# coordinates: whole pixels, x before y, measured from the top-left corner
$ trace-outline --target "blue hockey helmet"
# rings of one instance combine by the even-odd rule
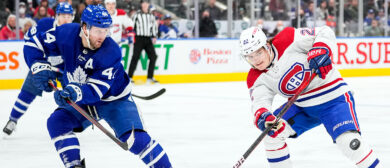
[[[112,19],[110,15],[106,9],[101,5],[100,4],[98,5],[88,5],[84,10],[81,17],[81,22],[87,24],[87,27],[93,26],[103,28],[108,28],[110,27],[112,23]]]
[[[61,3],[57,6],[56,13],[57,14],[69,14],[73,15],[73,10],[72,6],[68,3],[67,2],[63,2]]]

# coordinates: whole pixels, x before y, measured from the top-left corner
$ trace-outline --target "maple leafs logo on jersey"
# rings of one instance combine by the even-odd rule
[[[72,82],[81,84],[85,84],[87,79],[87,75],[83,69],[79,66],[78,66],[75,71],[74,71],[72,75],[70,72],[67,72],[67,76],[69,83],[73,83]]]

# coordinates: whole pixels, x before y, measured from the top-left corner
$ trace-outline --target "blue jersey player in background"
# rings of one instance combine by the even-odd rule
[[[9,120],[3,129],[4,134],[10,135],[15,130],[17,122],[23,115],[27,111],[28,107],[33,101],[37,96],[42,96],[42,90],[34,86],[34,81],[30,70],[25,80],[21,90],[15,103],[10,115]],[[31,38],[36,34],[40,32],[45,32],[48,30],[67,23],[71,23],[73,19],[73,8],[67,3],[61,3],[56,10],[56,19],[50,18],[44,18],[39,21],[36,27],[32,27],[25,35],[24,39],[28,41]],[[48,55],[47,60],[54,66],[61,68],[62,64],[62,60],[60,56],[56,55]],[[49,90],[44,90],[50,92],[52,91],[49,87]],[[26,43],[27,46],[31,43]],[[57,76],[61,76],[59,73]]]
[[[83,12],[81,18],[81,25],[72,23],[63,25],[54,30],[50,30],[45,33],[40,33],[28,41],[36,45],[25,45],[24,50],[26,61],[33,74],[33,78],[41,80],[35,83],[41,88],[49,88],[48,81],[55,79],[55,73],[51,69],[51,64],[45,59],[45,55],[60,54],[64,62],[63,73],[63,90],[54,92],[54,97],[56,102],[59,106],[51,115],[48,119],[47,124],[48,131],[58,153],[65,167],[69,168],[83,167],[80,155],[80,146],[77,138],[75,132],[80,132],[92,124],[64,100],[68,98],[72,100],[89,112],[91,116],[98,120],[103,119],[107,122],[114,131],[116,136],[123,142],[128,143],[129,151],[140,156],[141,160],[149,167],[158,168],[168,168],[172,167],[167,155],[159,143],[151,137],[145,130],[135,103],[132,99],[131,94],[131,89],[132,85],[128,76],[125,72],[121,63],[121,52],[117,45],[109,36],[109,30],[112,20],[106,9],[100,5],[89,5]]]

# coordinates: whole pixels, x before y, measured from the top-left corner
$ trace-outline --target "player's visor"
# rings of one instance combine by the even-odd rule
[[[108,28],[103,28],[92,26],[90,30],[90,35],[93,36],[98,36],[100,37],[104,36],[109,37],[110,35],[110,29]]]
[[[61,19],[73,20],[73,15],[71,14],[67,14],[63,13],[65,14],[58,14],[57,17]]]
[[[264,47],[261,47],[261,48],[255,51],[250,54],[246,55],[244,55],[244,58],[249,62],[253,62],[255,60],[260,58],[261,57],[265,56],[267,51],[266,50]]]

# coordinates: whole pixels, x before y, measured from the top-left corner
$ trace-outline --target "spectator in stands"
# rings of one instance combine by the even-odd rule
[[[336,21],[336,17],[332,15],[328,15],[326,18],[326,25],[331,28],[332,28],[333,31],[336,31],[336,27],[337,23]]]
[[[313,21],[314,21],[314,9],[315,11],[314,3],[315,2],[311,1],[308,3],[308,7],[304,10],[305,14],[306,20]]]
[[[103,0],[93,0],[93,4],[103,4]]]
[[[185,0],[181,0],[179,7],[177,8],[176,15],[181,18],[190,19],[188,18],[187,18],[187,14],[188,6],[187,8],[188,3],[187,2],[189,1]]]
[[[3,1],[5,3],[6,7],[6,11],[11,14],[11,13],[14,14],[15,14],[15,0],[1,0],[0,1]],[[21,3],[21,0],[20,1]]]
[[[364,26],[370,26],[373,19],[374,20],[375,18],[375,13],[373,9],[369,9],[366,16],[364,20]]]
[[[378,0],[364,0],[363,2],[364,4],[363,3],[364,8],[363,6],[364,15],[368,15],[366,14],[372,9],[376,15],[378,12],[377,5],[375,1],[380,1]]]
[[[170,15],[168,14],[166,14],[163,18],[163,23],[159,25],[158,36],[160,38],[165,39],[174,38],[178,38],[179,36],[179,32],[177,28],[173,25],[172,26],[171,20],[172,20]]]
[[[352,0],[351,2],[346,9],[345,11],[344,9],[344,20],[345,26],[346,24],[345,31],[346,35],[351,37],[355,36],[359,34],[358,25],[358,0]]]
[[[40,5],[38,4],[37,0],[27,0],[26,7],[26,16],[28,16],[32,18],[34,17],[35,8]]]
[[[283,21],[279,20],[278,20],[276,24],[276,26],[274,30],[270,35],[270,37],[273,37],[283,30],[285,27]]]
[[[7,23],[0,31],[0,40],[16,40],[16,16],[12,14],[10,15],[9,15],[7,19]],[[19,32],[19,39],[23,39],[23,33],[20,29]]]
[[[50,8],[54,10],[54,12],[56,8],[54,8],[56,4],[56,0],[48,0],[48,8]]]
[[[264,25],[264,20],[262,19],[258,19],[256,23],[256,26],[260,28],[266,35],[268,38],[269,34],[268,31],[268,27]]]
[[[26,17],[28,18],[32,18],[33,16],[31,12],[29,12],[29,8],[28,10],[26,3],[22,2],[20,2],[19,5],[19,12],[18,10],[20,18]]]
[[[205,10],[202,14],[202,18],[199,25],[199,36],[202,37],[216,37],[218,33],[216,27],[215,23],[214,23],[213,19],[210,18],[210,14],[209,11]]]
[[[217,6],[216,8],[215,2],[216,4],[216,0],[209,0],[208,4],[205,8],[204,10],[207,10],[209,14],[209,18],[212,20],[218,20],[222,19],[222,12]]]
[[[286,2],[285,4],[284,0],[271,0],[269,4],[269,9],[273,18],[273,20],[284,20],[288,19],[286,12],[287,14]]]
[[[154,15],[156,20],[158,24],[157,26],[160,26],[158,25],[162,24],[161,15],[163,15],[159,12],[157,10],[154,5],[150,5],[149,8],[149,12],[153,15]]]
[[[20,2],[19,7],[19,26],[22,27],[24,26],[27,21],[31,21],[31,17],[33,16],[27,16],[26,13],[27,8],[25,3],[24,2]],[[30,24],[34,25],[37,24],[33,21],[34,22]]]
[[[383,8],[382,8],[378,10],[378,14],[377,18],[379,22],[379,25],[383,26],[382,27],[386,25],[387,23],[388,25],[388,21],[386,21],[384,10]]]
[[[238,18],[243,20],[244,21],[250,22],[248,21],[250,21],[248,17],[246,16],[246,12],[245,8],[241,7],[239,9]]]
[[[40,5],[37,7],[36,8],[34,12],[34,16],[35,18],[38,14],[38,12],[42,12],[41,14],[43,14],[43,8],[42,10],[41,8],[42,6],[45,7],[45,11],[47,11],[44,13],[48,13],[45,15],[49,15],[44,17],[46,17],[51,16],[49,17],[53,17],[55,16],[55,12],[49,7],[48,2],[47,0],[41,0]]]
[[[122,1],[117,1],[117,7],[118,9],[122,9],[126,11],[129,17],[131,17],[130,13],[133,9],[134,11],[137,5],[138,6],[141,4],[136,3],[135,0],[120,0]]]
[[[374,19],[373,19],[370,26],[366,27],[365,34],[363,35],[368,36],[383,36],[384,34],[384,30],[383,28],[379,26],[379,24],[378,20]]]
[[[334,16],[338,15],[338,9],[337,9],[335,0],[329,0],[328,5],[328,14]]]
[[[128,11],[128,16],[131,18],[136,14],[137,10],[135,6],[131,6],[130,9],[129,13]]]
[[[319,7],[316,8],[316,20],[326,20],[327,16],[329,15],[328,11],[327,0],[322,0]]]
[[[85,3],[81,3],[77,5],[76,10],[75,17],[73,21],[75,23],[80,23],[81,21],[81,15],[83,11],[86,7]]]
[[[45,17],[50,17],[50,14],[49,16],[48,11],[46,7],[44,6],[40,6],[38,9],[38,11],[34,18],[35,21],[37,22],[41,19]]]
[[[22,31],[24,35],[31,27],[36,25],[35,21],[33,19],[29,18],[27,18],[27,19],[22,26],[23,26],[23,27]]]
[[[172,18],[171,17],[169,14],[166,14],[163,18],[163,22],[159,27],[158,33],[158,37],[164,39],[175,38],[179,38],[179,37],[183,38],[188,38],[188,34],[185,33],[181,34],[180,34],[178,29],[171,23]]]
[[[306,22],[306,17],[304,17],[305,14],[303,9],[300,9],[299,13],[300,17],[300,27],[307,27]],[[298,21],[296,16],[295,18],[291,20],[292,24],[291,22],[292,27],[297,28],[298,24],[297,25]],[[297,16],[297,13],[296,14]]]
[[[6,8],[6,1],[0,1],[0,28],[5,25],[6,25],[7,18],[10,13],[6,10],[7,6]]]
[[[93,4],[93,0],[84,0],[85,7],[86,6]]]
[[[338,15],[338,11],[336,5],[335,0],[329,0],[328,5],[328,16],[326,18],[326,25],[330,27],[334,31],[336,31],[337,21],[335,16]]]
[[[344,22],[353,22],[357,23],[358,21],[358,0],[352,0],[351,4],[349,5],[348,6],[344,12]]]

